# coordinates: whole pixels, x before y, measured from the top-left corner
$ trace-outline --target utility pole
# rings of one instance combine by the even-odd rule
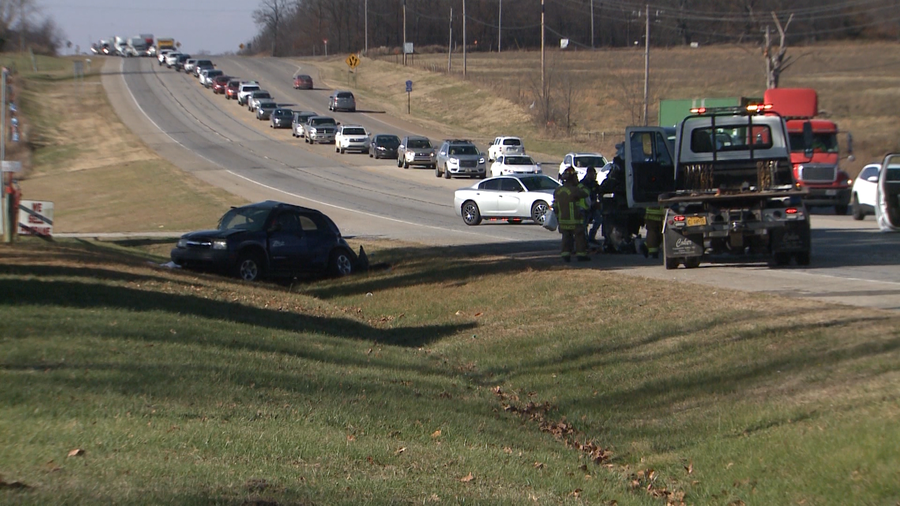
[[[502,0],[499,0],[498,24],[498,55],[501,51],[502,27]]]
[[[365,30],[365,42],[364,46],[365,46],[364,52],[367,56],[368,46],[368,0],[365,0],[364,7],[364,16],[365,20],[364,24]]]
[[[765,43],[764,54],[766,62],[766,89],[772,89],[772,82],[771,61],[769,53],[771,48],[770,35],[770,26],[766,24],[765,35]]]
[[[545,0],[541,0],[541,95],[542,101],[544,101],[546,92],[545,87]]]
[[[403,56],[402,59],[404,67],[407,63],[406,42],[406,32],[407,34],[406,26],[407,22],[406,7],[406,0],[403,0],[403,4],[402,8],[403,14],[403,45],[402,52]]]
[[[452,7],[450,9],[449,28],[449,32],[448,55],[448,75],[451,71],[452,65],[452,46],[453,42],[452,35]]]
[[[644,59],[645,66],[643,108],[643,125],[648,126],[648,113],[649,91],[649,70],[650,72],[649,59],[650,54],[649,50],[650,32],[649,9],[649,4],[646,4],[645,19],[646,24],[645,31],[645,54]]]
[[[590,22],[591,28],[591,45],[592,49],[595,49],[594,35],[595,31],[594,24],[594,5],[593,0],[591,0],[590,5],[590,10],[591,24]]]
[[[467,46],[466,33],[466,0],[463,0],[462,4],[463,26],[462,24],[463,34],[463,77],[466,78],[467,74],[467,51],[466,44]]]

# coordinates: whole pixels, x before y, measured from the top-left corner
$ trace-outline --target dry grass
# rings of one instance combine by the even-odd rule
[[[88,74],[82,83],[74,82],[66,71],[20,76],[21,90],[19,102],[29,122],[29,143],[35,149],[30,167],[20,180],[25,199],[53,201],[55,205],[54,232],[110,232],[185,231],[213,223],[236,199],[223,190],[211,187],[162,159],[121,123],[111,106],[96,73]]]
[[[417,84],[413,94],[414,111],[472,133],[482,141],[507,133],[528,137],[531,145],[539,144],[546,153],[559,155],[572,149],[598,149],[610,155],[628,125],[641,123],[643,92],[643,51],[639,49],[563,52],[553,49],[545,54],[546,78],[550,83],[552,104],[564,108],[566,82],[573,82],[570,109],[574,126],[567,136],[558,121],[543,129],[530,119],[540,86],[540,52],[469,53],[466,64],[467,83],[462,78],[462,56],[454,53],[452,79],[446,79],[447,54],[416,54],[409,68],[399,71],[395,56],[387,56],[381,61],[363,60],[355,86],[377,98],[384,98],[396,111],[407,106],[403,83],[410,78]],[[900,114],[895,105],[900,94],[900,60],[895,43],[826,44],[788,49],[797,60],[782,76],[781,87],[813,87],[819,91],[820,109],[836,121],[842,130],[853,132],[856,161],[844,165],[853,176],[864,164],[880,158],[886,152],[900,150]],[[659,99],[744,96],[761,97],[765,88],[764,61],[758,48],[750,46],[720,46],[695,49],[686,48],[652,49],[651,64],[649,122],[656,123]],[[346,66],[337,58],[325,64],[338,76],[346,74]]]

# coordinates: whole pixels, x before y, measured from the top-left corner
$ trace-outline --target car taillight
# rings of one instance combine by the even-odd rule
[[[787,208],[785,211],[786,214],[791,215],[795,215],[798,213],[798,209],[796,208]]]

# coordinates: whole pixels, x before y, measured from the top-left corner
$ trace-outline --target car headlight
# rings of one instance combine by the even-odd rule
[[[459,164],[459,160],[454,158],[449,158],[448,160],[448,164],[454,166],[458,166]]]
[[[485,160],[484,157],[480,157],[482,158],[479,158],[478,163],[479,164],[485,164]]]
[[[434,158],[435,157],[435,153],[434,152],[430,152],[429,154],[430,158]]]
[[[212,249],[217,250],[223,250],[227,248],[227,241],[224,239],[217,239],[212,241]]]
[[[186,248],[187,246],[187,242],[189,242],[185,239],[182,238],[178,240],[176,246],[178,248]]]

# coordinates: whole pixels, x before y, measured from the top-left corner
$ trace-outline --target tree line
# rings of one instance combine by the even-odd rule
[[[0,52],[11,51],[22,51],[29,47],[36,53],[53,55],[64,44],[57,24],[49,17],[41,18],[39,6],[35,0],[0,0]]]
[[[646,26],[649,19],[652,46],[668,47],[681,45],[762,42],[767,27],[774,30],[773,13],[781,20],[792,19],[786,42],[795,45],[830,40],[900,38],[900,13],[895,0],[737,0],[730,2],[711,0],[657,0],[652,3],[626,0],[261,0],[253,15],[259,31],[245,51],[254,52],[266,51],[278,56],[357,52],[367,50],[398,52],[404,41],[413,43],[416,51],[447,50],[452,29],[454,50],[461,50],[465,8],[466,49],[471,52],[539,48],[541,44],[541,12],[543,4],[547,46],[558,46],[560,39],[568,39],[569,48],[582,49],[629,46],[643,43]]]

